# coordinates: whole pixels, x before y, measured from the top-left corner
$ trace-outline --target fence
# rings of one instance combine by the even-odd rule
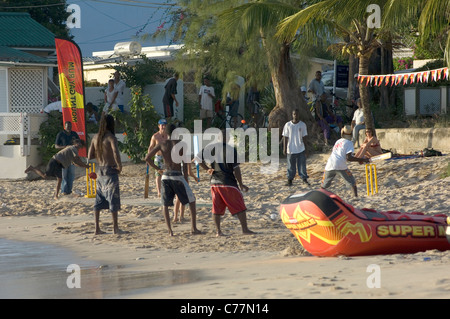
[[[39,129],[42,122],[46,121],[48,115],[42,114],[14,113],[0,113],[0,136],[5,136],[8,138],[18,138],[20,143],[20,152],[21,156],[29,156],[31,152],[31,140],[38,137]]]
[[[405,114],[408,116],[425,116],[447,114],[450,103],[450,87],[442,86],[443,87],[421,88],[412,87],[404,89],[404,100]]]

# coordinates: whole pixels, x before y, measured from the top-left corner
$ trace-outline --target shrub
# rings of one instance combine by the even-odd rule
[[[151,137],[157,130],[157,124],[159,117],[157,114],[149,96],[142,94],[142,89],[135,85],[131,90],[130,113],[123,113],[119,111],[113,112],[112,113],[117,122],[117,127],[119,126],[123,129],[123,133],[125,137],[123,142],[119,142],[119,150],[127,155],[133,162],[138,163],[142,161],[146,156]]]

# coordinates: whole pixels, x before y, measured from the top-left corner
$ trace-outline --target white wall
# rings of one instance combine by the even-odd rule
[[[7,69],[5,68],[0,68],[0,113],[3,112],[8,112],[8,107],[7,80]]]
[[[162,117],[164,113],[163,108],[162,100],[164,93],[164,89],[165,83],[157,83],[155,84],[149,85],[144,88],[144,93],[149,95],[157,113]],[[85,87],[85,103],[91,102],[95,105],[99,105],[104,103],[104,92],[100,91],[104,88],[102,87]],[[176,97],[179,102],[179,107],[177,108],[174,102],[174,111],[176,115],[177,119],[183,121],[184,117],[184,82],[181,80],[177,80],[177,93]],[[129,102],[131,101],[131,93],[130,88],[126,88],[124,92],[124,107],[126,111],[130,110]]]

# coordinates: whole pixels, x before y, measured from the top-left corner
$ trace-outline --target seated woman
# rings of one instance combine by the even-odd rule
[[[374,131],[371,129],[367,128],[365,131],[366,137],[358,152],[355,155],[355,157],[362,158],[369,158],[383,153],[379,140],[374,135]]]

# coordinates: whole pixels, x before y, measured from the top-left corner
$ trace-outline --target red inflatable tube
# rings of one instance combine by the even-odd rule
[[[384,254],[411,253],[435,249],[443,251],[450,250],[450,243],[446,236],[447,224],[447,216],[442,214],[431,216],[419,212],[403,213],[396,211],[381,212],[368,209],[357,209],[346,203],[336,195],[325,190],[315,190],[306,193],[291,195],[280,204],[280,215],[283,222],[299,241],[306,250],[313,255],[329,257],[334,256],[358,256]]]

